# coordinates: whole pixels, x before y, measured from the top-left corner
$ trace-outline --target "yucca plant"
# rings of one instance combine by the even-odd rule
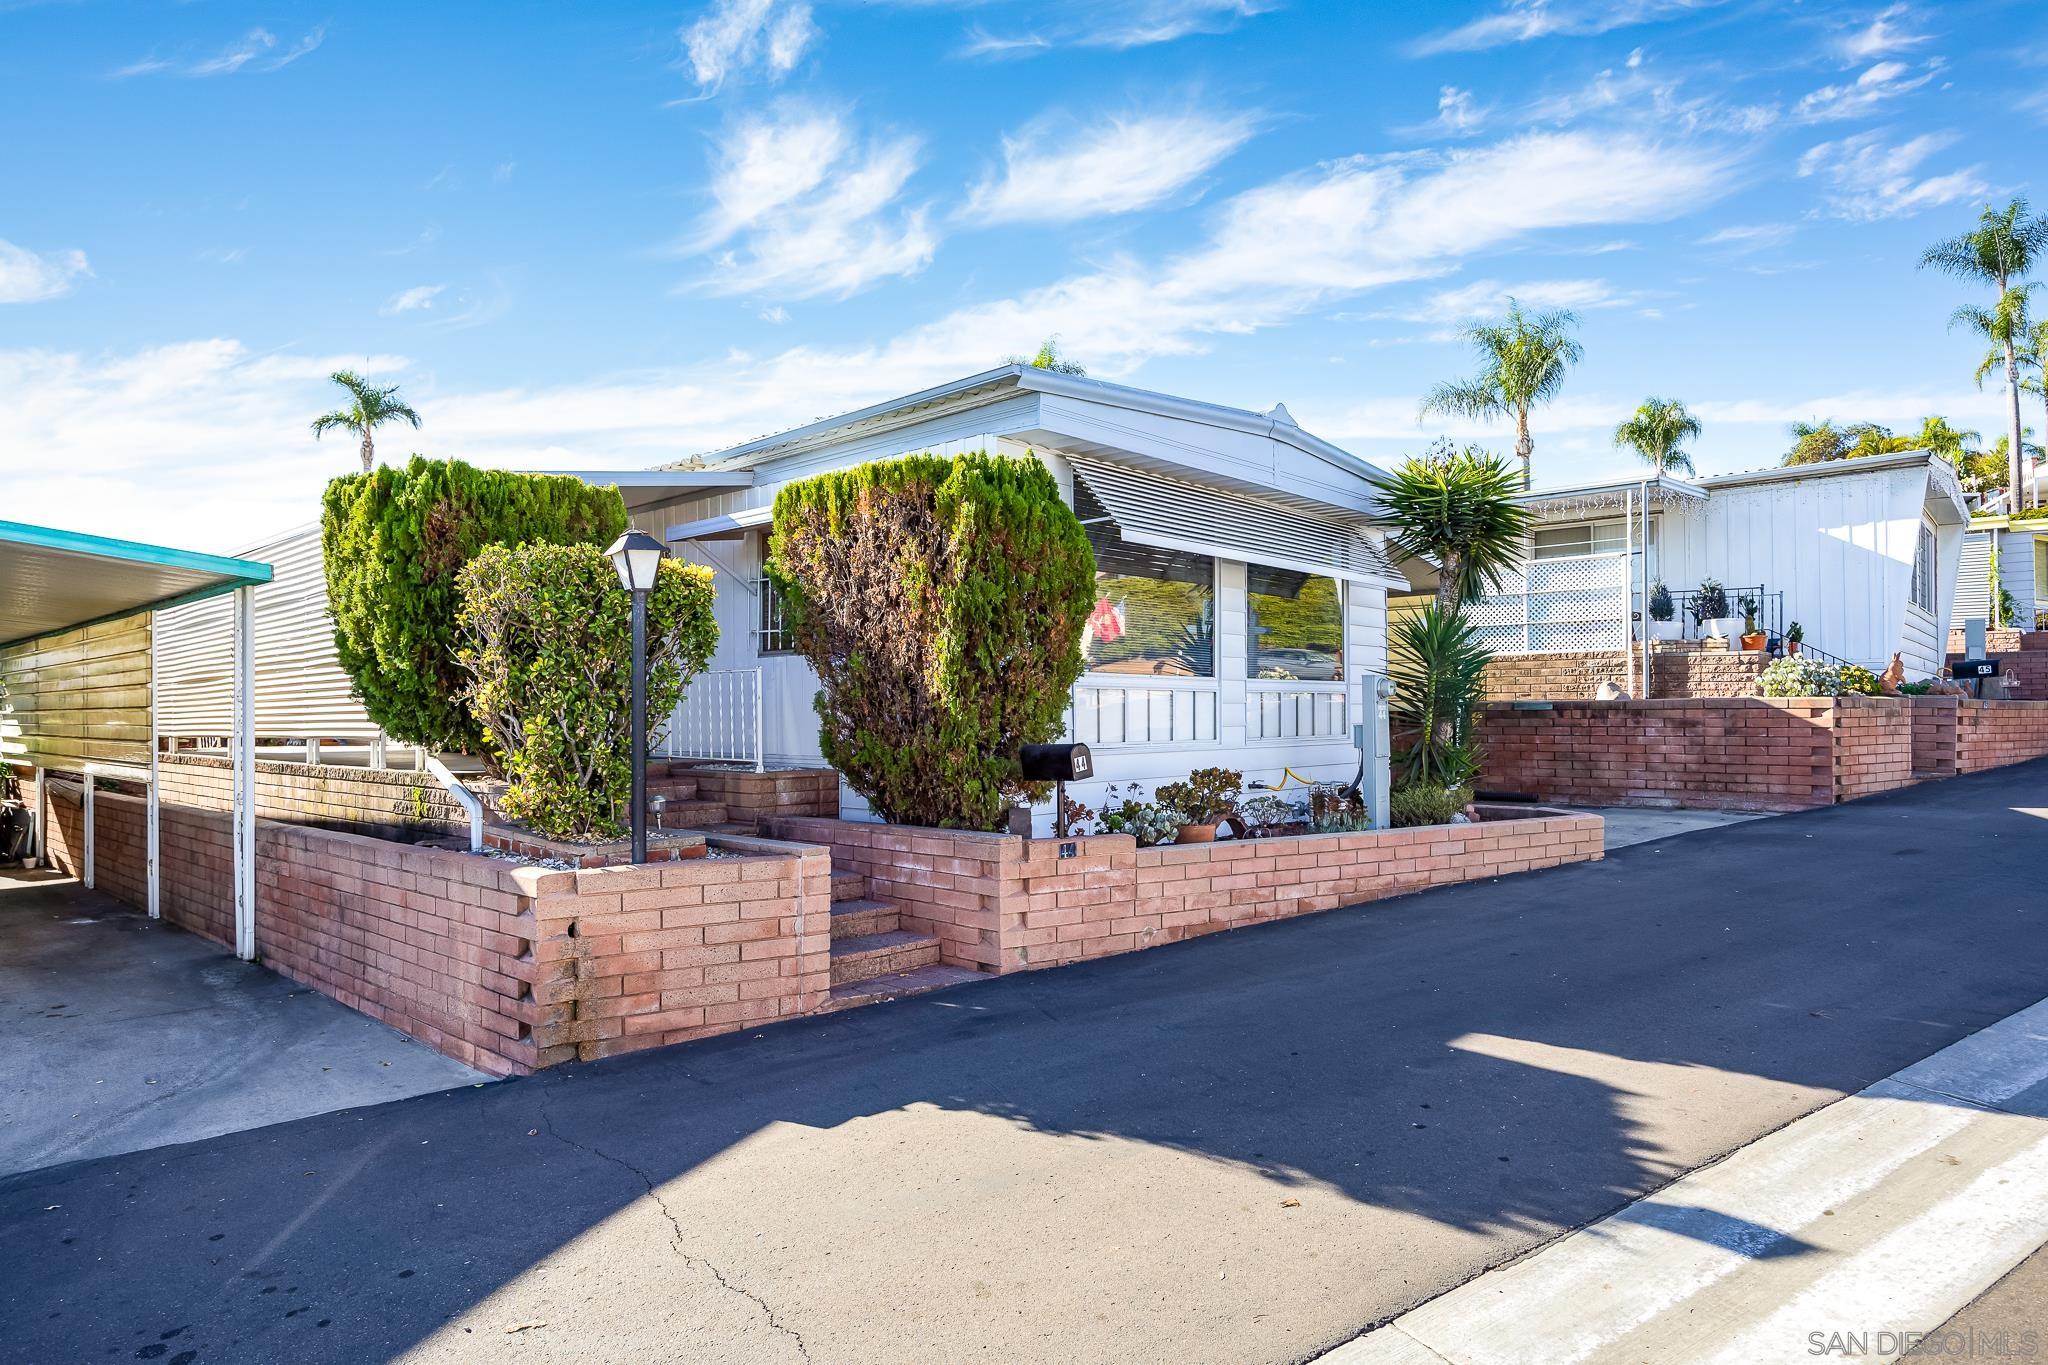
[[[1520,564],[1533,523],[1532,514],[1516,500],[1519,481],[1503,459],[1473,446],[1461,450],[1440,439],[1423,455],[1407,460],[1375,484],[1385,522],[1390,524],[1390,544],[1402,556],[1434,562],[1438,569],[1436,609],[1446,617],[1497,589],[1505,575]]]
[[[1403,782],[1448,787],[1467,785],[1479,771],[1479,755],[1470,735],[1472,711],[1483,696],[1485,668],[1492,656],[1473,627],[1455,612],[1446,613],[1433,606],[1403,620],[1392,632],[1389,671],[1397,690],[1390,704],[1390,715],[1408,740],[1393,755],[1397,776]]]

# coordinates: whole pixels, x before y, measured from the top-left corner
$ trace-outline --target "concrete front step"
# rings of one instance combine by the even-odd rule
[[[940,953],[939,940],[934,936],[900,929],[834,940],[831,946],[831,981],[834,986],[912,970],[937,964]]]
[[[909,971],[833,985],[830,989],[826,1012],[936,991],[970,982],[992,979],[987,975],[973,970],[935,963]]]
[[[866,895],[866,879],[862,874],[833,871],[831,879],[833,901],[838,901],[863,899]]]
[[[893,932],[899,929],[899,911],[894,904],[866,899],[835,900],[831,912],[831,934],[835,941]]]

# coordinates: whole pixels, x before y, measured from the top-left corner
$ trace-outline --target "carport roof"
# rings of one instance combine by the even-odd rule
[[[38,636],[191,601],[272,580],[272,567],[265,563],[0,520],[0,646],[15,644]]]

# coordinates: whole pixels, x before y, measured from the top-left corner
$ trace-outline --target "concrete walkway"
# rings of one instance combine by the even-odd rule
[[[1625,807],[1567,807],[1571,809],[1599,815],[1604,819],[1605,847],[1608,852],[1638,844],[1652,843],[1729,825],[1767,817],[1760,813]]]
[[[198,1360],[407,1361],[1296,1361],[1327,1351],[1492,1268],[1523,1256],[2041,999],[2048,976],[2048,904],[2041,895],[2045,762],[1620,850],[1604,862],[1466,885],[670,1049],[174,1147],[0,1178],[0,1308],[13,1354],[29,1359],[126,1359],[159,1341]]]
[[[144,917],[55,873],[0,871],[0,1145],[0,1174],[195,1140],[340,1109],[361,1107],[490,1079],[373,1020],[196,937]]]
[[[1323,1358],[1331,1365],[1578,1365],[1619,1365],[1678,1359],[1721,1365],[1803,1360],[1838,1341],[1834,1354],[1881,1361],[1895,1359],[1998,1283],[2048,1241],[2048,1002],[2043,1002],[1829,1106],[1508,1267],[1479,1277]]]

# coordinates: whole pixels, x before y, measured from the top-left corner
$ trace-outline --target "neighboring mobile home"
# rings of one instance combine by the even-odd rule
[[[1797,621],[1809,653],[1882,671],[1897,652],[1910,678],[1930,677],[1941,665],[1968,515],[1962,491],[1947,461],[1918,451],[1704,478],[1647,477],[1529,492],[1521,498],[1538,519],[1524,566],[1512,583],[1471,610],[1492,648],[1523,677],[1540,683],[1566,677],[1570,696],[1590,696],[1592,683],[1610,678],[1640,696],[1647,637],[1701,635],[1686,610],[1690,596],[1706,578],[1724,585],[1732,614],[1743,594],[1756,597],[1768,655],[1782,652],[1785,629]],[[1669,628],[1647,627],[1646,601],[1659,581],[1668,586],[1678,608]],[[1669,667],[1656,681],[1658,696],[1680,671]],[[1426,568],[1413,572],[1421,587],[1428,581]],[[1397,612],[1420,599],[1397,601]]]
[[[1993,621],[1992,570],[1995,555],[1998,587],[2012,596],[2012,618],[2003,624],[2024,630],[2039,628],[2040,621],[2048,620],[2048,519],[2024,518],[2016,521],[2002,515],[1979,515],[1970,522],[1954,587],[1951,616],[1957,628],[1972,618]]]

